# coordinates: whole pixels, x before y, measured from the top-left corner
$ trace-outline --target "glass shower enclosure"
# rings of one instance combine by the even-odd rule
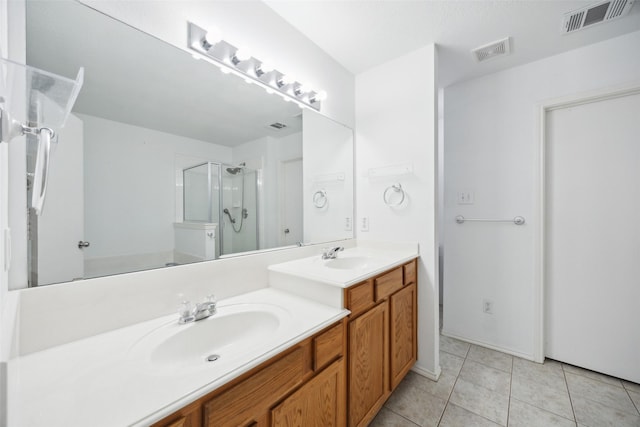
[[[184,213],[184,222],[191,222],[218,223],[218,236],[216,240],[217,252],[222,256],[234,253],[250,251],[259,249],[258,226],[258,175],[257,170],[248,168],[242,163],[236,166],[210,162],[183,169],[183,177],[184,189],[183,195]]]

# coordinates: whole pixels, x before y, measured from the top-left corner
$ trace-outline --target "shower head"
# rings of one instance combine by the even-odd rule
[[[243,171],[243,170],[247,163],[243,162],[236,167],[230,167],[226,168],[226,171],[230,174],[235,175]]]
[[[225,170],[230,174],[235,175],[241,172],[244,169],[241,167],[230,167]]]

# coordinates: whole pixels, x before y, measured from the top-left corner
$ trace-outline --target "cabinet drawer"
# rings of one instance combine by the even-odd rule
[[[354,286],[346,290],[346,306],[351,312],[351,317],[355,316],[373,306],[374,304],[373,282],[371,280]]]
[[[204,426],[210,427],[217,426],[230,426],[248,425],[258,417],[268,412],[273,403],[283,397],[291,390],[302,382],[307,370],[305,349],[300,347],[216,397],[204,404]]]
[[[318,371],[329,363],[336,359],[344,354],[344,325],[342,321],[340,323],[332,327],[313,339],[314,357],[314,371]]]
[[[417,277],[416,268],[417,270],[417,262],[418,261],[414,260],[409,263],[408,263],[403,266],[404,272],[404,285],[407,285],[412,283],[416,283]]]
[[[375,286],[375,298],[376,302],[382,300],[403,287],[403,267],[399,267],[379,277],[374,280]]]

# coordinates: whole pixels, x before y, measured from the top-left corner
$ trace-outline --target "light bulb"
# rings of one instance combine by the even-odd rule
[[[268,73],[274,70],[274,68],[267,62],[263,62],[258,65],[257,69],[261,71],[260,72],[264,73]]]
[[[214,27],[205,33],[203,46],[206,50],[210,49],[222,40],[222,33],[218,28]]]
[[[294,82],[295,82],[295,78],[290,75],[283,75],[279,80],[279,82],[283,85],[288,85]]]
[[[251,53],[248,49],[244,48],[238,48],[233,56],[239,61],[244,61],[249,59],[252,57]]]
[[[302,84],[299,89],[300,92],[303,93],[307,93],[312,91],[312,89],[309,85],[305,84]]]
[[[322,90],[315,95],[314,99],[318,101],[322,101],[327,99],[327,95],[326,91]]]

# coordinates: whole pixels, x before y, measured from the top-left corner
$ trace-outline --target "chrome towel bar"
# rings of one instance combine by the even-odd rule
[[[455,220],[458,224],[462,224],[467,221],[486,222],[511,222],[517,225],[521,225],[525,224],[525,218],[521,216],[517,216],[512,219],[486,219],[470,218],[466,218],[461,215],[455,216]]]

